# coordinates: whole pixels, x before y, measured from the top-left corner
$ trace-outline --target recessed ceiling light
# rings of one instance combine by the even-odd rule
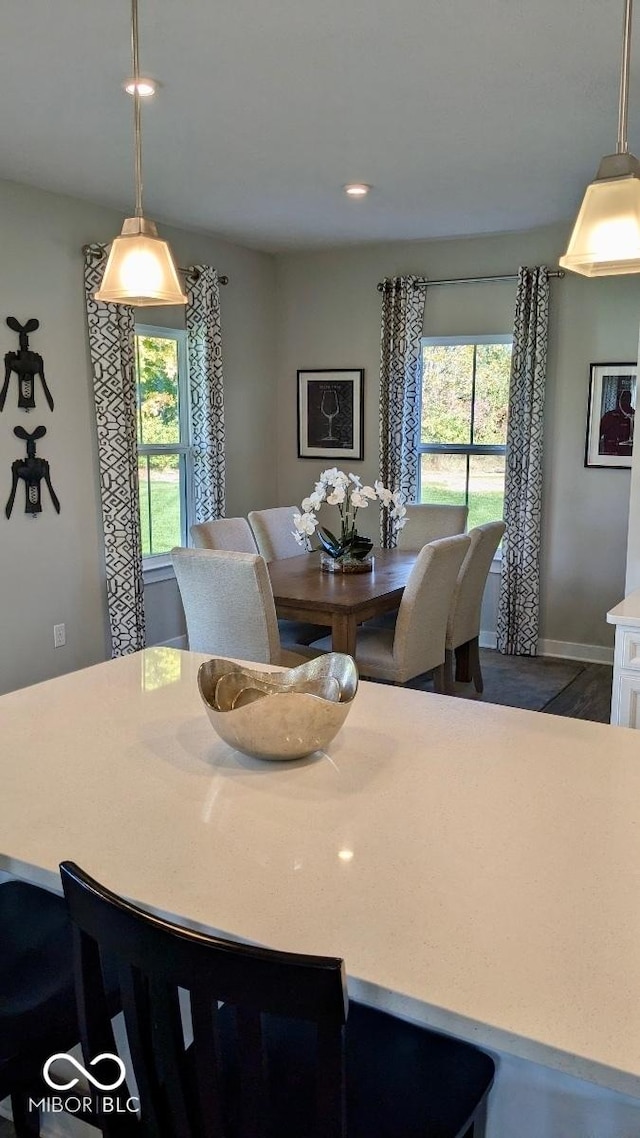
[[[358,198],[366,196],[369,192],[371,188],[369,185],[362,183],[354,183],[352,184],[348,184],[344,186],[345,193],[352,198]]]
[[[145,98],[155,95],[157,88],[157,84],[153,79],[140,77],[137,81],[132,78],[125,81],[124,88],[128,94],[133,95],[137,85],[138,95]]]

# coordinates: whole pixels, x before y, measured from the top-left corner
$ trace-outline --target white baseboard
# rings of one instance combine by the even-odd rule
[[[497,637],[496,632],[480,631],[479,636],[479,646],[482,648],[486,648],[495,650],[497,646]]]
[[[609,647],[579,643],[567,642],[542,638],[538,644],[538,650],[540,655],[556,657],[584,662],[613,665],[613,647]]]
[[[547,656],[590,663],[613,664],[613,648],[596,645],[568,642],[542,638],[538,643],[538,655]],[[479,635],[479,647],[496,650],[497,645],[497,637],[495,632],[481,631]],[[188,645],[187,636],[183,635],[163,642],[157,645],[182,649],[187,649]]]
[[[590,663],[613,664],[613,648],[601,646],[547,639],[543,638],[538,641],[538,655],[547,656]],[[479,644],[481,648],[497,649],[497,637],[495,632],[481,631],[479,635]]]

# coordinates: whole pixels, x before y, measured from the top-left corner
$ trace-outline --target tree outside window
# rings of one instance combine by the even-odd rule
[[[512,344],[511,336],[495,336],[425,338],[422,342],[422,377],[419,502],[469,505],[468,528],[503,517],[506,441]]]
[[[175,545],[185,545],[188,525],[189,483],[189,423],[186,366],[185,333],[173,330],[138,326],[136,330],[137,431],[142,553],[144,558],[166,555]]]

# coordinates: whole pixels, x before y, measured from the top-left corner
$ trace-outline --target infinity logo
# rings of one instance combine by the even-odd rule
[[[102,1083],[89,1071],[71,1055],[64,1053],[56,1053],[48,1058],[43,1068],[43,1078],[52,1089],[61,1090],[69,1090],[78,1085],[79,1078],[75,1077],[68,1082],[56,1082],[50,1073],[51,1065],[58,1060],[65,1060],[81,1074],[96,1088],[103,1091],[114,1090],[124,1082],[126,1075],[125,1066],[119,1056],[111,1053],[104,1053],[99,1055],[88,1064],[93,1067],[104,1059],[113,1061],[118,1068],[119,1075],[115,1082],[107,1083]]]

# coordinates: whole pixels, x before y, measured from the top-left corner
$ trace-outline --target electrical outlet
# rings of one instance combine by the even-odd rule
[[[64,623],[54,625],[54,647],[59,648],[66,645],[66,629]]]

